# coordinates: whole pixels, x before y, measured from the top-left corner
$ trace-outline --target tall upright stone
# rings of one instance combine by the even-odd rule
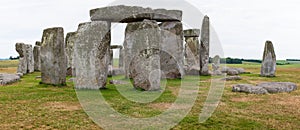
[[[63,28],[59,27],[55,28],[53,28],[45,29],[43,33],[41,49],[41,69],[42,83],[46,84],[59,85],[65,85],[66,83],[66,62],[65,49],[64,36],[64,32]]]
[[[262,63],[261,70],[261,76],[266,77],[272,77],[276,76],[276,57],[273,45],[271,41],[266,41],[264,51]]]
[[[26,46],[26,52],[27,66],[27,73],[31,73],[34,72],[34,61],[33,50],[32,45],[28,44],[24,45]]]
[[[124,54],[125,56],[124,52],[125,53],[123,48],[121,48],[119,52],[119,68],[123,68],[124,66]]]
[[[184,35],[186,44],[185,45],[185,54],[187,66],[191,67],[194,66],[199,66],[200,58],[199,43],[200,29],[190,29],[188,30],[184,30]]]
[[[113,59],[113,50],[111,49],[110,48],[108,53],[109,53],[108,61],[109,59],[108,72],[108,77],[112,77],[113,73],[113,62],[114,64]]]
[[[26,56],[27,58],[26,53],[26,47],[24,43],[16,43],[15,48],[18,53],[19,53],[19,58],[20,56],[19,60],[19,64],[17,69],[17,73],[27,74],[27,63]]]
[[[221,62],[221,59],[219,55],[217,55],[213,57],[212,61],[212,65],[213,73],[214,75],[218,75],[222,74],[220,66]]]
[[[77,89],[98,89],[106,87],[106,83],[108,70],[109,60],[109,54],[111,38],[111,34],[110,30],[111,24],[110,22],[100,21],[94,21],[96,22],[91,22],[80,24],[77,33],[77,37],[75,41],[74,50],[74,61],[74,65],[76,69],[76,74],[75,85]]]
[[[209,52],[210,36],[210,26],[209,17],[207,16],[205,16],[203,20],[201,32],[200,50],[200,75],[210,75],[209,70]]]
[[[72,76],[74,71],[75,71],[73,60],[74,54],[74,45],[76,38],[76,32],[69,32],[71,33],[67,33],[65,43],[65,47],[67,62],[67,76]]]
[[[40,44],[41,46],[40,42],[37,41],[35,45],[33,50],[34,60],[34,70],[37,71],[41,71],[40,54],[41,56],[40,52],[41,54],[41,48]]]
[[[158,26],[160,26],[162,38],[162,42],[160,45],[160,59],[161,69],[164,74],[165,78],[170,79],[178,79],[183,78],[184,74],[183,64],[184,64],[183,43],[183,26],[181,22],[163,22]]]
[[[160,90],[160,74],[161,76],[160,67],[160,57],[159,59],[160,51],[161,35],[161,31],[156,21],[145,20],[141,22],[136,22],[128,23],[126,29],[124,46],[125,50],[125,68],[127,76],[133,79],[133,83],[134,87],[148,91],[156,90]]]

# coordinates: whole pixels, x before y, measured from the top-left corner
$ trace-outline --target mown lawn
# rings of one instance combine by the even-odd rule
[[[254,84],[266,81],[294,82],[300,85],[300,64],[295,64],[278,66],[277,77],[273,78],[265,78],[259,76],[260,68],[260,64],[245,64],[241,65],[226,65],[234,67],[243,67],[252,74],[241,74],[243,80],[226,82],[226,85],[222,99],[213,115],[204,123],[197,122],[208,93],[210,85],[210,77],[200,77],[200,86],[199,95],[194,106],[187,116],[176,126],[172,129],[300,129],[300,90],[291,93],[287,93],[263,95],[255,95],[239,93],[231,93],[231,87],[233,84],[244,83]],[[39,71],[34,73],[24,76],[20,82],[7,86],[0,86],[0,129],[101,129],[101,127],[97,126],[87,115],[82,108],[77,98],[72,82],[68,82],[66,87],[57,87],[39,84],[40,79],[35,77],[40,75]],[[105,98],[111,105],[115,109],[119,112],[134,117],[149,117],[157,115],[169,108],[176,98],[180,85],[180,80],[169,80],[165,91],[158,99],[153,102],[145,104],[143,103],[135,103],[127,100],[120,95],[115,86],[108,84],[107,89],[101,91]],[[8,61],[4,64],[0,65],[0,73],[15,73],[16,68],[15,61],[11,65]]]

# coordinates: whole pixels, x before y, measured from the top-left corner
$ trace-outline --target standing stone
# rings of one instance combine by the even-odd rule
[[[15,47],[17,52],[19,53],[19,58],[20,56],[19,61],[19,63],[17,71],[17,73],[27,74],[27,67],[26,52],[26,47],[24,43],[16,43]]]
[[[43,33],[41,49],[41,71],[42,83],[46,84],[59,85],[65,85],[66,83],[66,62],[65,49],[64,36],[64,32],[63,28],[57,27],[59,28],[53,28],[45,29]]]
[[[189,67],[194,66],[199,66],[199,57],[200,59],[199,53],[200,55],[199,48],[199,43],[200,29],[189,29],[191,30],[186,30],[184,31],[185,43],[186,41],[185,48],[185,52],[186,62]]]
[[[111,48],[109,51],[110,56],[110,60],[109,65],[113,66],[114,62],[113,59],[113,50]]]
[[[41,54],[41,48],[40,44],[37,44],[39,42],[36,42],[36,45],[35,45],[33,50],[34,60],[34,70],[37,71],[41,71],[40,54],[41,56],[40,52]]]
[[[210,36],[210,28],[209,30],[210,26],[209,17],[207,16],[205,16],[203,20],[201,34],[200,51],[200,75],[210,75],[209,70],[209,66],[208,68],[209,62],[209,52]]]
[[[106,83],[108,70],[109,58],[109,54],[111,38],[111,34],[110,30],[111,24],[110,22],[98,21],[94,21],[96,22],[91,22],[80,24],[77,33],[77,37],[75,41],[74,50],[74,60],[76,71],[75,87],[78,89],[98,89],[106,87]]]
[[[76,32],[71,32],[67,34],[66,37],[65,45],[66,49],[65,47],[67,62],[67,76],[71,76],[75,74],[72,73],[75,72],[74,67],[73,59],[74,51],[74,45],[76,38]]]
[[[133,79],[133,84],[135,88],[142,89],[147,91],[158,90],[160,89],[160,78],[161,73],[160,70],[160,57],[159,59],[160,51],[161,35],[161,31],[156,21],[145,20],[142,22],[137,22],[129,23],[126,28],[124,47],[126,52],[125,63],[125,68],[127,76]]]
[[[125,53],[123,48],[121,48],[119,52],[119,68],[123,68],[124,67],[123,63],[124,65],[124,54],[125,56],[124,52]]]
[[[183,50],[183,26],[181,22],[164,22],[159,25],[162,31],[161,32],[162,40],[160,54],[160,59],[161,69],[166,77],[164,78],[171,79],[178,79],[183,78],[184,73],[183,64],[184,57]]]
[[[212,59],[212,65],[213,73],[216,75],[222,74],[221,70],[220,69],[220,57],[221,56],[217,55]]]
[[[108,71],[108,77],[112,77],[113,73],[113,50],[111,49],[110,48],[108,54],[109,52],[108,62],[109,60]]]
[[[262,64],[261,69],[261,76],[268,77],[273,77],[277,75],[275,75],[276,71],[276,57],[273,45],[271,41],[267,41],[265,44],[265,46],[264,51]]]
[[[24,45],[26,46],[26,53],[27,67],[27,73],[31,73],[34,72],[34,61],[33,50],[32,45],[28,44]]]

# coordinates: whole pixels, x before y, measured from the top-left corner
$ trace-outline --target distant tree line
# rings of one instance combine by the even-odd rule
[[[226,64],[224,63],[229,64],[242,64],[243,60],[244,59],[232,58],[228,57],[226,58],[221,58],[220,61],[221,64]],[[209,58],[209,62],[212,63],[212,59],[214,58]]]
[[[286,61],[300,61],[300,59],[286,59]]]
[[[10,55],[9,60],[16,60],[20,58],[19,56],[15,57],[11,56]]]

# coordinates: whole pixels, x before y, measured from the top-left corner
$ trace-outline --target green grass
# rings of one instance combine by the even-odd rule
[[[241,75],[244,80],[226,82],[224,93],[220,103],[216,110],[208,120],[204,123],[199,123],[198,120],[208,93],[210,84],[210,76],[200,76],[200,86],[199,94],[192,109],[186,117],[177,125],[172,129],[300,129],[300,90],[291,93],[287,93],[263,95],[255,95],[240,93],[231,93],[231,86],[240,83],[247,83],[254,84],[266,81],[294,82],[300,86],[300,64],[280,65],[277,69],[277,77],[273,78],[265,78],[259,76],[260,68],[260,64],[243,64],[239,65],[226,65],[232,67],[241,67],[252,73]],[[67,82],[67,86],[63,87],[58,87],[47,85],[39,84],[40,80],[35,77],[41,74],[36,72],[24,76],[21,81],[7,86],[0,86],[0,129],[101,129],[101,127],[97,126],[87,115],[82,108],[77,98],[72,82]],[[138,95],[142,97],[143,92],[134,90],[130,85],[116,86],[108,84],[106,89],[100,91],[104,96],[106,100],[114,109],[123,114],[137,118],[146,117],[151,117],[160,114],[167,109],[175,100],[179,91],[180,85],[180,80],[168,80],[166,88],[157,99],[150,103],[139,103],[128,100],[118,91],[118,87],[128,94],[134,96]],[[11,68],[16,69],[16,60],[11,63],[6,61],[4,64],[1,60],[2,67]],[[194,79],[199,77],[187,76],[185,80]],[[113,77],[113,78],[123,80],[122,76]],[[114,67],[119,63],[115,58]],[[197,84],[199,82],[190,82]],[[154,95],[158,93],[150,93]],[[1,72],[6,70],[0,70]]]

